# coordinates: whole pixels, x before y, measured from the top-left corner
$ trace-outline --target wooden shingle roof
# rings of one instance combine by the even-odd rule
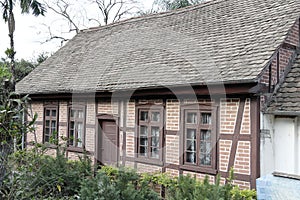
[[[284,40],[289,30],[300,15],[300,7],[299,0],[217,0],[174,11],[142,17],[134,18],[121,22],[102,27],[83,30],[53,55],[17,84],[16,89],[19,93],[39,94],[56,93],[106,91],[129,90],[140,88],[153,88],[165,86],[178,86],[190,84],[202,84],[248,82],[256,81],[258,76],[269,60],[275,50]]]
[[[283,83],[276,93],[273,97],[271,102],[267,109],[267,112],[271,113],[282,114],[293,114],[300,115],[300,53],[297,57],[295,62],[290,71],[287,75]]]

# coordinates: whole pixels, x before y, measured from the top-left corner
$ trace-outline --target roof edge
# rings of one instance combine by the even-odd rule
[[[147,14],[149,15],[137,16],[133,17],[116,22],[112,23],[102,26],[91,27],[89,28],[80,30],[80,32],[84,32],[84,33],[96,31],[99,31],[103,29],[111,28],[117,26],[140,21],[148,19],[154,19],[172,15],[177,14],[188,12],[194,10],[203,8],[208,6],[217,4],[223,2],[228,1],[226,0],[209,0],[209,1],[197,4],[198,5],[193,5],[182,8],[177,9],[175,10],[165,11],[157,13]]]

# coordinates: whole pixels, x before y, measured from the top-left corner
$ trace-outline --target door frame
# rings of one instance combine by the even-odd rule
[[[109,114],[103,113],[101,113],[96,115],[96,121],[97,119],[96,125],[95,144],[95,152],[94,161],[95,165],[103,166],[105,164],[101,163],[101,156],[102,156],[99,150],[101,145],[101,131],[102,123],[105,122],[115,122],[117,128],[116,128],[117,146],[117,167],[119,166],[120,158],[119,159],[120,154],[119,137],[120,129],[118,124],[119,120],[119,117],[116,115]]]

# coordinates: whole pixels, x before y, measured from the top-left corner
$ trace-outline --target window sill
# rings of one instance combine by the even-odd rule
[[[85,153],[83,152],[89,153],[87,151],[83,151],[85,150],[81,147],[77,147],[69,146],[67,147],[67,151],[72,152],[81,153]]]
[[[187,164],[180,166],[181,171],[182,170],[185,170],[199,173],[203,173],[212,175],[216,175],[217,174],[217,170],[210,167],[202,167],[194,165],[188,165]]]
[[[126,159],[127,161],[136,162],[140,163],[154,165],[163,167],[161,166],[163,166],[163,162],[162,161],[158,159],[154,159],[141,157],[126,157]]]

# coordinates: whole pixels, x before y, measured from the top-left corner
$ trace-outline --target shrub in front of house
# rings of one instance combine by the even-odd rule
[[[253,190],[241,190],[232,184],[232,176],[228,179],[228,183],[224,185],[220,184],[220,179],[217,178],[216,184],[211,184],[207,177],[202,181],[190,176],[171,177],[165,173],[160,173],[150,174],[148,173],[140,174],[131,169],[121,168],[103,167],[94,175],[92,169],[91,161],[85,156],[76,161],[71,161],[66,158],[65,152],[58,149],[55,157],[44,154],[42,148],[15,152],[10,158],[9,165],[7,166],[8,172],[4,183],[0,188],[0,199],[45,199],[52,200],[59,199],[108,200],[112,199],[117,200],[156,200],[160,199],[175,200],[216,200],[244,200],[256,199],[256,192]]]

